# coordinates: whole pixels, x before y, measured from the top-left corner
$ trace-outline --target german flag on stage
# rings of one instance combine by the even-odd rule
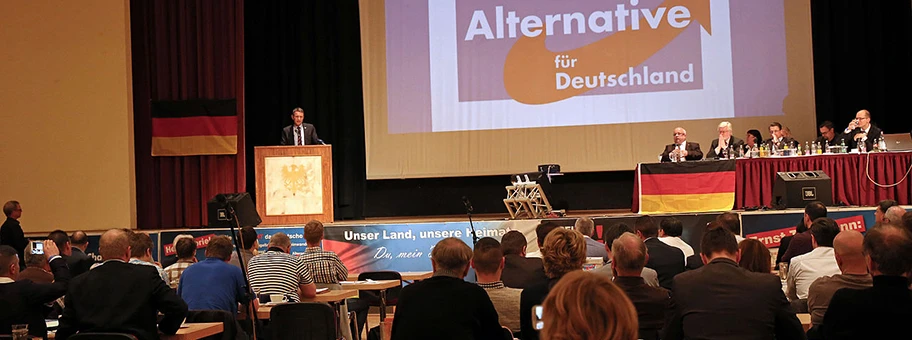
[[[642,164],[638,165],[639,205],[641,214],[662,213],[697,212],[720,211],[730,210],[734,207],[735,175],[736,164],[734,160],[724,161],[707,161],[672,163]]]
[[[177,156],[237,154],[237,138],[238,128],[237,105],[235,99],[219,100],[196,99],[179,101],[155,101],[151,103],[152,123],[152,156]]]

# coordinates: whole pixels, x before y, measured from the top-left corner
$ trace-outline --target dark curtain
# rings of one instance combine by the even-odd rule
[[[872,121],[887,133],[909,132],[912,127],[908,105],[909,87],[908,80],[912,78],[912,1],[813,0],[811,4],[816,102],[818,123],[827,120],[834,121],[838,129],[843,129],[859,109],[868,109],[872,114]]]
[[[363,214],[363,199],[366,181],[365,168],[365,148],[362,91],[359,13],[357,0],[336,0],[332,1],[247,1],[244,10],[245,19],[248,24],[245,28],[246,100],[248,105],[247,132],[247,184],[250,189],[255,187],[253,152],[255,146],[278,145],[283,127],[291,124],[291,113],[296,106],[304,109],[306,122],[314,124],[317,132],[322,139],[333,147],[333,179],[335,219],[361,219]]]
[[[203,226],[207,224],[206,202],[218,193],[244,192],[246,187],[244,115],[243,0],[210,1],[198,0],[172,0],[166,1],[130,0],[134,105],[135,166],[137,191],[137,221],[140,229],[160,229]],[[151,119],[150,100],[224,99],[237,98],[239,121],[238,155],[170,157],[151,157]]]

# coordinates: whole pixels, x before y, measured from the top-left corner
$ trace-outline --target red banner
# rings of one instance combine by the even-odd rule
[[[213,234],[208,234],[210,235],[206,235],[194,238],[197,244],[197,249],[206,248],[210,240],[217,235]],[[176,254],[175,248],[173,243],[169,244],[163,245],[164,255],[169,256]]]
[[[795,233],[795,228],[793,227],[779,229],[746,235],[746,238],[756,239],[760,241],[769,248],[779,247],[782,238],[796,234]],[[858,215],[835,220],[839,226],[841,230],[853,230],[864,233],[866,230],[864,218],[862,215]]]

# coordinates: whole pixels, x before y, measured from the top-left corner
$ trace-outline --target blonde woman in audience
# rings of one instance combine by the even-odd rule
[[[738,244],[741,255],[739,262],[739,266],[752,272],[772,274],[772,260],[771,253],[763,243],[755,239],[745,239]]]
[[[637,312],[625,293],[606,277],[580,271],[576,271],[567,274],[556,284],[542,305],[542,319],[543,325],[539,338],[546,340],[635,340],[638,335],[638,323]],[[602,322],[592,322],[598,319]]]
[[[575,271],[581,271],[586,258],[587,248],[583,235],[577,231],[563,228],[557,228],[547,234],[542,247],[542,257],[545,274],[549,277],[549,281],[525,288],[521,294],[520,301],[520,314],[521,332],[524,340],[538,340],[538,335],[532,324],[532,310],[533,306],[541,304],[552,288],[565,274]]]

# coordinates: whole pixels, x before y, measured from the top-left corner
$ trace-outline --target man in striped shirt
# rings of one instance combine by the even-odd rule
[[[291,246],[291,239],[285,234],[280,232],[275,234],[270,238],[267,251],[251,259],[248,265],[248,274],[251,287],[258,295],[284,294],[290,302],[299,302],[301,297],[312,298],[316,296],[316,288],[310,271],[301,259],[290,254]]]
[[[335,252],[325,251],[320,247],[324,236],[324,226],[320,221],[312,220],[305,225],[304,230],[304,237],[307,243],[307,247],[301,258],[312,274],[314,282],[318,284],[335,284],[347,280],[348,271]]]

